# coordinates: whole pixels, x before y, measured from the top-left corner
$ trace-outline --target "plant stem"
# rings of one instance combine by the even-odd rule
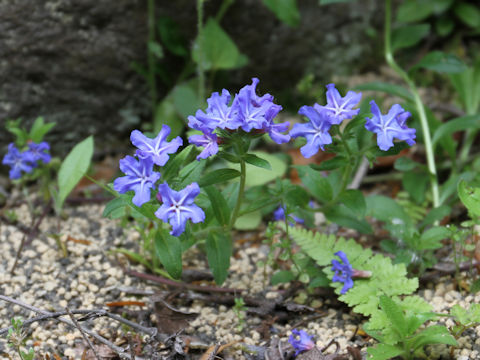
[[[232,214],[228,228],[229,232],[232,229],[238,216],[244,194],[246,177],[246,167],[245,160],[241,157],[240,164],[240,185],[236,204],[234,210]]]
[[[386,61],[391,68],[407,83],[414,98],[415,105],[419,116],[423,134],[427,159],[427,163],[430,176],[433,204],[433,208],[440,206],[439,195],[439,189],[435,162],[433,149],[430,132],[425,109],[415,85],[406,72],[395,62],[391,47],[391,0],[386,0],[385,7],[385,55]]]
[[[197,0],[197,37],[198,41],[196,45],[198,48],[197,77],[198,75],[198,98],[203,102],[205,95],[205,79],[204,66],[203,68],[204,62],[202,48],[203,16],[203,4],[204,0]]]
[[[156,79],[155,70],[155,58],[153,53],[150,49],[150,44],[153,44],[155,41],[155,0],[148,0],[147,8],[148,14],[148,39],[147,50],[148,72],[148,81],[150,88],[151,102],[152,122],[155,123],[155,118],[157,99]]]

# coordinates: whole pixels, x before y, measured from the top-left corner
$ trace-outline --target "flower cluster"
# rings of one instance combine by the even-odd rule
[[[352,118],[359,113],[359,109],[352,110],[359,102],[361,98],[361,93],[356,93],[350,90],[343,98],[333,84],[328,84],[326,96],[328,102],[324,107],[316,103],[314,106],[302,106],[298,112],[311,120],[307,123],[295,124],[290,132],[290,136],[294,138],[299,137],[305,137],[308,143],[299,149],[303,156],[308,158],[316,154],[320,148],[324,151],[324,145],[332,144],[332,139],[329,131],[332,125],[339,125],[343,120]]]
[[[30,142],[27,149],[23,151],[20,151],[13,142],[9,144],[7,153],[1,163],[10,167],[9,175],[10,179],[20,179],[23,173],[31,173],[38,165],[40,161],[45,164],[50,162],[51,158],[49,152],[50,148],[47,142],[36,143]]]
[[[125,175],[114,180],[114,189],[120,193],[125,193],[133,190],[135,194],[132,200],[133,204],[140,207],[151,199],[151,191],[162,175],[154,170],[154,165],[161,166],[165,165],[169,159],[169,154],[174,154],[183,143],[179,136],[170,141],[166,140],[171,131],[167,125],[163,125],[161,130],[155,138],[149,138],[137,130],[132,131],[130,140],[137,148],[135,156],[127,156],[120,160],[120,169]],[[203,210],[193,203],[194,199],[200,192],[198,184],[194,183],[179,191],[172,190],[167,183],[162,183],[158,188],[157,198],[164,202],[155,214],[158,218],[173,225],[170,234],[177,236],[184,232],[187,220],[190,219],[194,224],[203,221],[205,217]]]
[[[240,129],[246,132],[253,132],[268,133],[272,140],[279,144],[289,142],[290,136],[283,133],[288,130],[289,122],[279,123],[275,123],[274,119],[283,107],[274,103],[272,95],[266,94],[260,97],[256,93],[256,87],[259,81],[257,78],[252,78],[252,84],[244,86],[234,98],[231,103],[231,96],[228,90],[223,88],[222,93],[214,92],[207,101],[208,106],[205,112],[201,110],[197,110],[195,116],[188,116],[188,126],[192,129],[202,131],[202,135],[194,135],[189,138],[189,142],[197,146],[204,147],[203,151],[198,155],[197,160],[204,159],[217,153],[218,151],[218,137],[215,132],[217,129],[236,130]]]
[[[336,272],[335,273],[332,279],[333,282],[340,282],[345,283],[341,291],[341,294],[345,294],[349,289],[353,287],[353,279],[354,271],[346,255],[343,251],[339,251],[334,254],[339,257],[344,264],[340,263],[338,260],[332,259],[332,266],[331,270]]]
[[[313,340],[313,337],[303,330],[292,329],[292,333],[289,337],[288,341],[293,347],[295,351],[295,357],[302,352],[310,350],[314,348],[315,344]]]
[[[372,100],[370,103],[373,116],[372,118],[366,118],[365,128],[369,131],[373,132],[377,134],[377,143],[380,149],[385,151],[394,146],[393,141],[394,138],[406,141],[408,145],[412,146],[415,142],[416,134],[416,130],[406,126],[406,120],[411,116],[410,112],[405,111],[398,103],[392,106],[386,115],[382,115],[380,110],[376,103]]]

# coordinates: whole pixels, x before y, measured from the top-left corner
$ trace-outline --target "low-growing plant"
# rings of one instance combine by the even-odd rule
[[[8,346],[12,348],[16,351],[19,356],[21,360],[33,360],[35,357],[34,349],[30,347],[27,351],[23,351],[26,346],[26,340],[27,336],[23,330],[23,323],[22,319],[18,318],[12,318],[11,323],[13,328],[10,328],[7,335],[7,340]]]
[[[37,182],[45,205],[44,212],[48,212],[51,203],[57,215],[61,214],[66,198],[70,194],[89,168],[93,152],[93,137],[89,137],[75,146],[63,161],[50,155],[50,144],[43,139],[56,123],[45,123],[42,117],[38,117],[33,123],[29,131],[21,126],[21,120],[11,120],[6,123],[6,129],[15,136],[15,141],[9,144],[7,154],[3,157],[2,164],[10,167],[9,176],[14,185],[18,187],[23,194],[31,215],[31,232],[35,231],[34,224],[40,225],[36,218],[42,219],[45,214],[41,214],[35,206],[29,193],[29,185],[33,182]],[[13,274],[27,237],[24,236],[19,246],[14,264],[11,270]],[[65,254],[64,246],[60,247]]]
[[[384,360],[394,358],[399,356],[405,359],[413,359],[417,356],[425,356],[423,349],[426,345],[435,344],[445,344],[455,346],[457,345],[455,338],[451,335],[446,327],[442,325],[431,325],[421,328],[426,322],[437,318],[436,313],[426,312],[418,312],[411,308],[406,309],[391,298],[382,294],[379,300],[379,304],[382,311],[382,315],[388,324],[383,331],[373,331],[367,327],[367,333],[380,342],[376,346],[367,350],[372,360]]]

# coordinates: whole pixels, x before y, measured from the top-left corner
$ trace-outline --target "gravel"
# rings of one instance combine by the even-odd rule
[[[110,251],[120,246],[131,249],[138,248],[140,236],[133,230],[120,227],[120,222],[101,218],[103,206],[90,205],[67,209],[68,218],[58,223],[55,218],[47,218],[41,225],[41,235],[25,248],[14,276],[10,275],[15,253],[23,235],[16,227],[0,223],[0,293],[48,311],[64,311],[66,306],[71,309],[106,308],[105,304],[109,302],[134,300],[149,303],[149,297],[125,292],[125,288],[134,288],[138,292],[153,293],[167,290],[164,286],[151,283],[126,275],[119,265],[122,259]],[[311,296],[300,296],[301,291],[288,300],[307,298],[307,305],[315,309],[315,313],[303,314],[290,312],[287,321],[270,321],[267,332],[271,339],[264,338],[265,332],[262,328],[267,320],[248,312],[245,317],[245,323],[242,330],[238,329],[238,318],[232,308],[197,300],[187,303],[179,301],[173,305],[183,311],[199,314],[182,333],[190,338],[193,347],[206,348],[215,344],[237,341],[251,347],[268,347],[271,342],[278,338],[285,343],[295,325],[313,335],[319,348],[323,348],[333,340],[337,341],[340,353],[346,353],[347,346],[365,348],[372,342],[357,332],[362,320],[359,316],[331,307],[331,300],[327,297]],[[258,262],[265,260],[268,248],[248,239],[231,259],[231,273],[224,287],[246,289],[247,293],[241,295],[273,300],[279,296],[278,287],[265,286],[264,268],[257,266]],[[80,358],[85,347],[84,341],[79,331],[50,320],[30,324],[28,346],[35,346],[36,354],[59,354],[62,358],[73,359]],[[466,295],[454,290],[449,277],[441,280],[435,285],[431,284],[418,293],[432,304],[435,312],[447,313],[454,304],[465,306],[480,302],[480,296]],[[466,332],[459,340],[460,348],[454,351],[456,359],[480,359],[480,326]],[[125,336],[125,327],[111,319],[99,318],[81,323],[113,342],[118,342]],[[7,327],[13,317],[31,318],[33,314],[17,305],[1,302],[0,307],[0,328]],[[184,256],[185,263],[189,268],[202,269],[206,267],[205,256],[193,247]],[[430,359],[450,359],[449,350],[445,345],[426,348]],[[59,233],[61,239],[67,246],[69,256],[64,259],[50,233]],[[148,310],[153,307],[148,304],[148,309],[139,309],[151,314],[143,320],[139,317],[131,319],[145,326],[155,326],[155,316]],[[29,217],[26,205],[15,209],[23,224],[29,224]],[[238,347],[232,347],[229,353],[230,358],[244,359],[248,356]],[[6,353],[15,358],[4,337],[0,341],[0,353]],[[124,310],[129,313],[140,312],[137,305]],[[335,353],[336,346],[330,346],[324,353]],[[142,266],[131,266],[133,270],[146,272]],[[447,318],[440,320],[451,327],[453,322]],[[266,267],[267,278],[271,275],[272,269]]]

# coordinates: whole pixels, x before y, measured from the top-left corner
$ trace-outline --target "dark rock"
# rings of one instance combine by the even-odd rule
[[[128,148],[128,133],[143,121],[150,121],[150,104],[148,88],[143,78],[132,69],[131,62],[145,64],[147,30],[146,1],[134,0],[0,0],[0,120],[22,117],[27,124],[38,116],[58,123],[50,137],[56,154],[63,154],[81,139],[95,133],[97,147],[107,151],[115,139]],[[373,41],[366,34],[367,27],[378,27],[384,17],[378,15],[379,1],[361,0],[350,4],[318,5],[318,0],[298,0],[302,18],[301,23],[296,29],[281,23],[259,0],[237,0],[228,10],[221,24],[251,61],[246,67],[233,71],[217,73],[217,86],[227,86],[234,91],[257,75],[261,80],[261,92],[269,91],[276,96],[283,91],[290,91],[306,73],[316,74],[318,83],[325,83],[331,79],[332,74],[347,73],[373,61]],[[196,17],[195,0],[156,1],[157,15],[170,16],[177,24],[190,45],[196,35]],[[174,82],[185,65],[185,60],[167,53],[162,64]],[[206,1],[205,18],[216,13],[220,5],[220,0]],[[159,97],[165,95],[172,86],[158,79]],[[12,137],[0,130],[0,141],[3,149]]]

